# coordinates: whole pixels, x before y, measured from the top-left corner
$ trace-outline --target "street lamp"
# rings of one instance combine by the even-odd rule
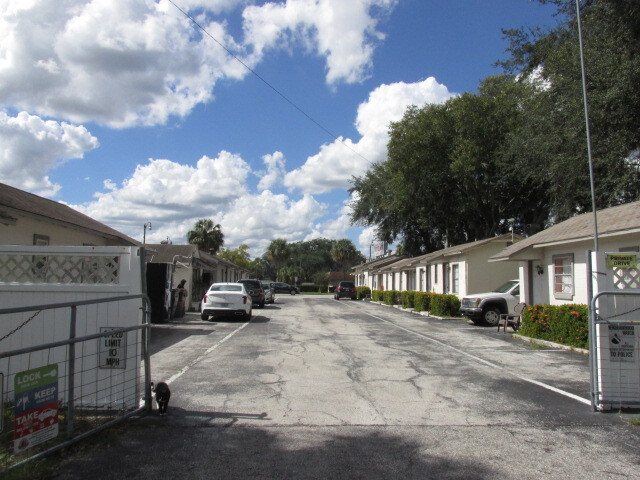
[[[151,222],[146,222],[143,226],[143,244],[147,243],[146,242],[146,232],[147,228],[150,230],[152,230],[152,226]]]

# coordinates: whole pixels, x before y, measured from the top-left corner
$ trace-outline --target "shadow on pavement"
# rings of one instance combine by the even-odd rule
[[[175,412],[173,420],[169,417],[157,417],[157,421],[135,423],[106,448],[93,451],[84,458],[65,462],[59,469],[58,479],[115,478],[155,479],[163,478],[200,479],[432,479],[482,479],[495,478],[496,472],[482,465],[457,459],[452,451],[451,457],[431,454],[426,446],[376,427],[322,427],[290,426],[283,427],[239,426],[232,420],[242,418],[264,419],[263,414],[192,412],[196,416],[222,416],[232,422],[224,425],[194,427],[180,421],[181,412]]]

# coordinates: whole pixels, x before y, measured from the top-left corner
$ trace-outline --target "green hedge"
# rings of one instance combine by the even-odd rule
[[[414,299],[414,307],[416,312],[420,312],[424,311],[427,312],[431,309],[431,299],[437,294],[430,292],[415,292]]]
[[[418,292],[412,291],[402,291],[400,295],[401,300],[401,304],[403,308],[415,308],[415,294]]]
[[[588,306],[580,304],[558,305],[534,305],[526,307],[522,317],[522,324],[519,333],[525,336],[546,340],[579,348],[589,348],[588,341]]]
[[[356,292],[357,290],[357,299],[360,300],[370,297],[372,293],[370,288],[366,286],[359,286],[361,287],[357,287]]]
[[[374,301],[381,302],[383,299],[383,291],[381,290],[373,290],[372,293],[372,301]]]
[[[400,292],[396,290],[387,290],[383,292],[383,300],[384,304],[389,305],[396,305],[400,304],[399,298]]]
[[[431,298],[430,313],[437,316],[459,316],[461,303],[457,296],[449,294],[437,294]]]

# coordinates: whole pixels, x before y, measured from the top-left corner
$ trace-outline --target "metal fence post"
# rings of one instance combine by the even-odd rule
[[[74,395],[75,363],[75,342],[70,342],[68,348],[69,355],[68,390],[67,394],[68,396],[67,406],[68,404],[67,421],[67,434],[70,439],[73,435],[74,425]],[[70,328],[69,339],[75,339],[76,333],[77,305],[71,306]]]

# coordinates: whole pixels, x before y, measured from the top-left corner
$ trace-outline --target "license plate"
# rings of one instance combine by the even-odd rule
[[[229,303],[214,302],[213,304],[212,302],[212,306],[217,307],[228,307],[229,305]]]

